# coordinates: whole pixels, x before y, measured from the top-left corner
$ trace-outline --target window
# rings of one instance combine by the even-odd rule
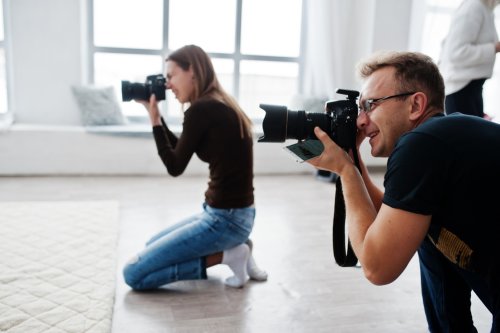
[[[4,19],[4,10],[3,1],[0,1],[0,119],[5,118],[9,110],[8,103],[8,94],[6,66],[6,44],[5,40]]]
[[[143,82],[148,74],[164,73],[164,59],[168,52],[187,44],[196,44],[203,48],[211,57],[219,79],[223,87],[238,100],[248,115],[257,122],[261,121],[265,113],[257,107],[261,103],[287,104],[298,91],[302,18],[302,0],[147,0],[143,1],[127,0],[90,0],[90,39],[90,80],[99,85],[113,85],[121,100],[121,80]],[[171,93],[167,92],[167,102],[162,104],[162,112],[172,119],[180,119],[180,106]],[[127,116],[146,116],[142,106],[133,102],[124,102],[122,107]]]
[[[450,27],[451,19],[453,13],[463,0],[427,0],[426,12],[424,25],[424,29],[422,35],[421,51],[429,55],[437,62],[438,60],[442,41],[446,36]],[[500,96],[498,92],[500,88],[500,61],[496,60],[493,75],[491,79],[487,80],[483,88],[483,93],[485,113],[500,120]],[[497,5],[495,12],[496,22],[496,26],[500,33],[500,9]]]

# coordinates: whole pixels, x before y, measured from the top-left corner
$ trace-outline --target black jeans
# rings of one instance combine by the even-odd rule
[[[482,93],[483,91],[483,86],[486,80],[487,79],[478,79],[472,81],[466,86],[460,90],[452,94],[447,95],[445,99],[445,108],[446,114],[449,114],[457,112],[470,115],[477,116],[482,118],[484,116],[483,99]]]
[[[451,262],[426,238],[418,250],[420,265],[422,297],[429,330],[431,332],[440,332],[447,333],[458,332],[462,333],[477,332],[474,326],[470,309],[471,303],[470,299],[472,289],[493,315],[493,320],[491,333],[500,333],[499,323],[500,311],[498,292],[498,281],[488,279],[477,274],[462,269]],[[492,289],[491,283],[496,284]]]

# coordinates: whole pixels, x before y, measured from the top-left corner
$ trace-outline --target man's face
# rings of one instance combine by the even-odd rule
[[[388,157],[391,153],[397,141],[401,135],[411,129],[411,123],[409,119],[409,115],[411,110],[411,92],[398,91],[394,77],[395,69],[392,67],[386,67],[376,71],[364,81],[362,92],[359,101],[362,109],[357,119],[357,125],[360,132],[369,138],[369,142],[371,146],[371,155],[377,157]],[[391,96],[407,93],[407,95],[399,98]],[[367,100],[375,100],[371,103],[366,103]]]

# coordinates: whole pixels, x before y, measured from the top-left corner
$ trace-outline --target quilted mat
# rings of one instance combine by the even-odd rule
[[[0,202],[0,332],[20,332],[24,333],[39,332],[63,333],[102,332],[110,332],[114,299],[116,268],[116,255],[118,231],[118,203],[114,201],[65,202]]]

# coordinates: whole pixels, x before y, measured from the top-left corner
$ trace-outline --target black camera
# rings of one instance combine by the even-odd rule
[[[338,89],[336,93],[347,95],[347,100],[331,101],[327,102],[325,106],[325,113],[321,113],[301,111],[291,111],[285,106],[262,104],[259,105],[266,113],[262,124],[264,135],[257,140],[260,142],[283,142],[287,139],[296,139],[300,141],[308,139],[317,139],[314,133],[314,128],[317,126],[327,133],[341,147],[347,151],[351,148],[355,148],[357,127],[356,126],[356,121],[358,113],[357,98],[360,92],[352,90]]]
[[[155,94],[157,100],[165,100],[166,81],[165,77],[161,73],[156,75],[151,75],[147,76],[145,83],[132,83],[129,81],[122,81],[122,101],[130,101],[134,99],[139,100],[143,100],[148,101],[151,95]]]
[[[352,150],[353,159],[356,166],[361,169],[356,147],[357,120],[358,112],[357,100],[359,91],[340,89],[336,92],[347,96],[347,100],[332,101],[326,102],[325,113],[300,111],[291,111],[284,106],[261,104],[260,106],[266,113],[263,122],[263,136],[259,138],[258,142],[283,142],[287,139],[298,139],[299,143],[287,147],[291,151],[304,160],[317,156],[323,151],[323,146],[317,148],[317,138],[314,133],[314,127],[319,127],[329,135],[331,139],[346,151]],[[348,237],[347,250],[345,243],[346,236],[345,231],[345,203],[342,190],[341,177],[335,177],[335,212],[333,220],[333,251],[336,262],[342,267],[355,266],[358,260],[353,250]],[[299,146],[298,152],[289,148]]]

